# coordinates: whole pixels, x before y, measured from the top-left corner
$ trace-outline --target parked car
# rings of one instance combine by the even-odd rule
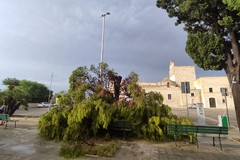
[[[47,102],[42,102],[37,105],[39,108],[50,108],[51,106],[51,104]]]
[[[203,103],[195,103],[188,105],[188,108],[191,109],[196,109],[201,106],[203,106]]]

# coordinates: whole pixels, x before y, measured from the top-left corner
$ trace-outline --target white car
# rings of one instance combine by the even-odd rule
[[[195,103],[188,105],[188,108],[191,109],[196,109],[200,106],[203,106],[203,103]]]
[[[51,104],[47,102],[42,102],[37,105],[39,108],[50,108],[51,106]]]

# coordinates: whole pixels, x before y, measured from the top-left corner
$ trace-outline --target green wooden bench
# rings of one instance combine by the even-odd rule
[[[114,130],[123,131],[124,135],[124,137],[123,137],[125,141],[125,137],[126,133],[124,132],[131,131],[132,131],[132,126],[130,122],[128,121],[122,120],[118,120],[120,121],[115,121],[111,123],[110,124],[108,127],[109,130]]]
[[[7,126],[8,122],[14,122],[15,124],[15,129],[16,127],[16,122],[19,120],[11,120],[9,114],[0,114],[0,121],[5,122],[5,129]]]
[[[217,136],[219,140],[221,150],[222,150],[221,137],[221,135],[227,135],[228,133],[228,128],[224,127],[212,126],[201,126],[189,125],[185,125],[171,124],[167,126],[168,134],[173,135],[174,135],[176,141],[177,138],[182,135],[194,134],[196,135],[197,147],[199,148],[198,140],[197,135],[198,137],[198,133],[209,134],[213,134],[217,135]],[[213,135],[213,146],[215,146],[215,138]]]

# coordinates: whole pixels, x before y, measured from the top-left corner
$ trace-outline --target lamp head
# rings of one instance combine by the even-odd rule
[[[101,17],[105,17],[106,15],[110,15],[110,13],[108,12],[106,13],[101,15]]]

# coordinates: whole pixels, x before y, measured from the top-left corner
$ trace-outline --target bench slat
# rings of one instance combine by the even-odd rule
[[[228,128],[226,128],[215,126],[202,126],[186,125],[168,125],[168,132],[171,133],[178,132],[187,133],[192,132],[197,133],[201,133],[218,134],[228,134]]]
[[[14,122],[15,124],[15,129],[16,127],[16,122],[19,120],[11,120],[9,114],[0,114],[0,120],[4,122],[5,122],[5,129],[7,127],[7,123],[10,122]]]
[[[221,139],[220,135],[222,134],[227,135],[228,133],[228,128],[224,127],[212,126],[204,126],[186,125],[175,124],[171,124],[167,126],[167,130],[168,134],[175,135],[175,137],[181,135],[183,135],[191,133],[196,133],[197,136],[197,133],[215,134],[218,134],[220,145],[221,151],[222,149],[221,143]],[[213,145],[215,144],[214,140],[215,140],[213,137]],[[197,145],[198,147],[198,142]]]
[[[114,130],[123,131],[124,135],[124,141],[125,139],[125,132],[128,131],[132,131],[132,126],[130,122],[128,121],[123,120],[119,120],[119,121],[112,122],[108,127],[110,130]]]

